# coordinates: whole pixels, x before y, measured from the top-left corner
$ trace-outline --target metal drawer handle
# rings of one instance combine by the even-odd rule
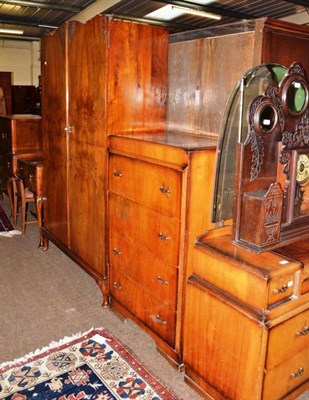
[[[29,174],[29,181],[32,182],[34,181],[34,175],[33,174]]]
[[[160,315],[156,315],[156,317],[155,317],[157,322],[163,325],[166,325],[167,323],[167,321],[161,318]]]
[[[2,139],[6,139],[6,132],[2,132]]]
[[[288,285],[287,284],[283,285],[280,289],[275,289],[272,291],[276,294],[282,293],[286,292],[286,291],[288,287]]]
[[[163,279],[159,276],[157,276],[157,280],[160,284],[165,285],[169,284],[168,283],[168,281]]]
[[[170,194],[171,192],[171,190],[169,189],[167,189],[162,186],[160,188],[160,192],[164,194]]]
[[[298,378],[302,376],[304,372],[304,368],[301,367],[297,370],[299,371],[294,373],[293,371],[290,375],[290,377],[294,379],[294,378]]]
[[[309,326],[305,326],[302,331],[298,331],[296,332],[296,336],[307,336],[305,335],[309,334]]]
[[[120,290],[122,289],[122,286],[120,285],[115,281],[113,284],[114,288]]]
[[[165,241],[170,240],[170,237],[165,235],[164,234],[160,232],[158,235],[159,239],[160,240]]]
[[[122,175],[123,175],[121,171],[115,170],[114,169],[113,174],[115,177],[122,177]]]
[[[116,248],[112,248],[114,249],[112,250],[114,255],[120,255],[123,253],[121,251]]]

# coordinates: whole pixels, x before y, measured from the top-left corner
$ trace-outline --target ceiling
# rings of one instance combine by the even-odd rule
[[[0,28],[20,29],[24,31],[22,36],[0,34],[0,38],[17,38],[25,40],[38,40],[45,34],[59,26],[68,19],[75,19],[83,22],[93,16],[100,13],[112,14],[118,17],[146,21],[145,15],[168,4],[188,7],[192,9],[210,12],[220,15],[220,20],[214,20],[199,16],[185,14],[171,21],[151,20],[156,24],[166,26],[172,33],[204,28],[210,28],[216,25],[223,25],[247,19],[253,19],[261,17],[271,17],[283,19],[302,24],[309,24],[309,0],[222,0],[212,1],[205,5],[198,4],[201,0],[190,1],[176,0],[72,0],[50,0],[28,1],[24,0],[16,1],[11,0],[0,2]]]

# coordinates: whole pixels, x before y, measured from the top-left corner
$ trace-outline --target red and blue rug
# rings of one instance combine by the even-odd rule
[[[176,396],[153,376],[122,344],[105,329],[101,328],[92,330],[78,337],[70,338],[29,355],[20,360],[0,365],[0,399],[25,400],[32,399],[43,400],[82,400],[87,399],[108,400],[119,399],[156,400],[177,400]]]
[[[5,212],[1,206],[0,204],[0,236],[6,236],[10,237],[14,235],[15,234],[19,234],[22,232],[14,230],[14,228],[11,223]]]

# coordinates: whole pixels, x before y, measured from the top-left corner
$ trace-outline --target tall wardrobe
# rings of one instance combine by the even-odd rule
[[[97,16],[85,24],[74,22],[68,22],[52,34],[45,36],[42,41],[42,96],[44,171],[44,190],[45,198],[44,211],[45,221],[43,232],[46,241],[51,240],[95,278],[105,294],[106,264],[106,202],[107,136],[115,132],[122,134],[138,131],[157,129],[165,126],[166,115],[168,34],[164,29],[147,25],[126,22],[104,16]]]

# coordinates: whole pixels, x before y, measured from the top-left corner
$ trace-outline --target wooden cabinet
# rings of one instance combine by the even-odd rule
[[[268,252],[258,255],[234,245],[229,234],[211,238],[211,233],[199,238],[194,249],[192,272],[188,279],[186,298],[186,323],[184,329],[184,359],[186,367],[185,376],[186,381],[214,399],[268,399],[294,398],[309,387],[309,329],[308,325],[309,311],[309,292],[301,287],[308,274],[308,241],[285,247],[274,252]]]
[[[108,214],[109,234],[109,278],[111,306],[122,314],[131,317],[152,335],[161,351],[175,364],[180,365],[182,361],[182,337],[184,280],[186,268],[186,256],[188,244],[192,242],[200,228],[194,216],[194,205],[198,204],[199,184],[204,184],[207,193],[207,179],[213,167],[216,140],[205,136],[168,133],[122,136],[109,136],[109,210]]]
[[[166,30],[161,28],[122,21],[103,16],[98,16],[84,24],[73,22],[67,23],[61,27],[52,35],[45,36],[42,41],[42,113],[44,132],[44,194],[46,198],[44,209],[45,217],[44,236],[55,243],[95,278],[103,291],[106,275],[106,240],[107,136],[115,131],[121,134],[125,132],[138,131],[147,127],[151,129],[164,127],[166,116],[167,62],[168,36]]]
[[[7,187],[7,182],[12,173],[15,173],[17,165],[16,157],[20,155],[33,155],[41,153],[42,149],[42,141],[41,116],[17,114],[13,115],[0,116],[0,191],[6,191]]]

